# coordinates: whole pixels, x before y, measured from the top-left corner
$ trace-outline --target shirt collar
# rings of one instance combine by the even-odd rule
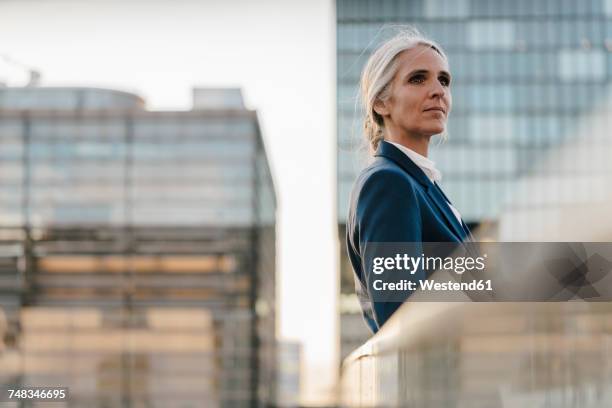
[[[443,178],[441,173],[435,166],[435,162],[420,154],[400,144],[393,142],[388,141],[409,157],[425,174],[429,178],[432,183],[439,181]]]

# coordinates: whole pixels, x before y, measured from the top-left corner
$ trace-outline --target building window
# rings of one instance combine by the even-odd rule
[[[559,76],[561,80],[566,81],[584,80],[589,81],[600,81],[605,79],[606,75],[606,62],[604,53],[600,50],[565,50],[560,52],[559,57]]]
[[[507,114],[505,115],[493,114],[489,115],[475,114],[469,117],[470,130],[469,135],[470,140],[477,144],[486,144],[499,146],[504,145],[512,145],[515,139],[515,134],[514,127],[515,117]]]
[[[474,49],[510,49],[514,47],[515,43],[515,26],[512,21],[504,20],[492,20],[490,21],[479,21],[471,22],[468,29],[468,33],[469,45]]]
[[[512,110],[514,106],[514,93],[515,91],[512,85],[506,84],[499,84],[497,85],[471,85],[468,89],[470,97],[469,102],[470,108],[483,112],[493,112],[497,113],[502,112],[507,112]]]
[[[612,0],[604,0],[604,7],[605,15],[610,16],[612,16]]]
[[[464,18],[468,16],[469,12],[469,5],[467,0],[425,0],[425,16],[429,18]]]

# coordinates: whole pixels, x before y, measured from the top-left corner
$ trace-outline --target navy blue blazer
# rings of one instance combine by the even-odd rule
[[[375,333],[401,304],[397,302],[387,302],[373,301],[371,293],[374,276],[368,276],[366,265],[372,265],[371,260],[366,259],[366,250],[370,244],[383,242],[461,242],[470,239],[471,235],[467,225],[459,222],[449,206],[449,201],[437,184],[431,182],[422,170],[404,153],[388,142],[381,141],[371,164],[360,173],[352,190],[347,225],[347,245],[348,253],[354,272],[356,291],[359,297],[365,320],[371,330]],[[416,280],[423,277],[416,274],[411,277]]]

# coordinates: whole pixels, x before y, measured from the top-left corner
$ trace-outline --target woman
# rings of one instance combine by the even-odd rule
[[[441,177],[433,162],[427,158],[429,143],[432,136],[443,133],[452,104],[450,87],[451,81],[447,58],[440,46],[422,36],[414,29],[397,35],[383,44],[372,54],[363,71],[360,84],[362,102],[365,109],[364,130],[374,157],[372,162],[357,178],[351,196],[347,227],[347,242],[349,257],[355,273],[356,285],[365,319],[374,333],[378,330],[401,303],[382,300],[373,295],[373,282],[377,277],[368,272],[372,264],[376,243],[461,242],[469,238],[470,232],[459,214],[437,184]],[[418,273],[409,277],[415,281],[424,276]],[[418,256],[422,250],[416,248],[415,252]]]

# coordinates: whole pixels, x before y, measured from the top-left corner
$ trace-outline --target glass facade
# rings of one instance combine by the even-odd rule
[[[38,89],[45,106],[36,96],[36,89],[0,89],[0,224],[0,331],[4,353],[0,353],[0,382],[11,385],[55,384],[70,387],[70,402],[88,406],[200,407],[243,407],[264,406],[274,401],[276,368],[275,307],[275,192],[255,112],[242,109],[203,109],[181,112],[147,112],[140,98],[112,91],[72,88]],[[87,95],[87,104],[72,105],[81,95]]]
[[[339,236],[343,243],[350,190],[355,177],[366,162],[367,147],[363,146],[358,99],[358,81],[360,73],[371,52],[379,43],[396,33],[394,25],[409,24],[416,26],[422,33],[440,43],[448,55],[452,76],[453,110],[448,120],[448,141],[440,143],[434,137],[429,154],[443,173],[442,187],[468,224],[495,223],[512,202],[517,181],[533,174],[553,149],[584,136],[589,130],[588,122],[594,111],[612,112],[610,89],[612,78],[612,19],[610,0],[571,1],[565,0],[520,1],[476,0],[447,1],[443,0],[337,0],[337,23],[338,211]],[[342,264],[342,294],[349,296],[354,292],[352,272],[346,259]],[[594,135],[589,142],[610,148],[607,131]],[[522,223],[505,223],[506,236],[516,236],[510,230],[524,228]],[[577,188],[574,193],[578,201],[592,193]],[[606,149],[592,149],[589,154],[602,158]],[[551,197],[562,199],[560,191],[553,189]],[[347,256],[342,244],[341,257]],[[342,344],[350,340],[342,338]]]

